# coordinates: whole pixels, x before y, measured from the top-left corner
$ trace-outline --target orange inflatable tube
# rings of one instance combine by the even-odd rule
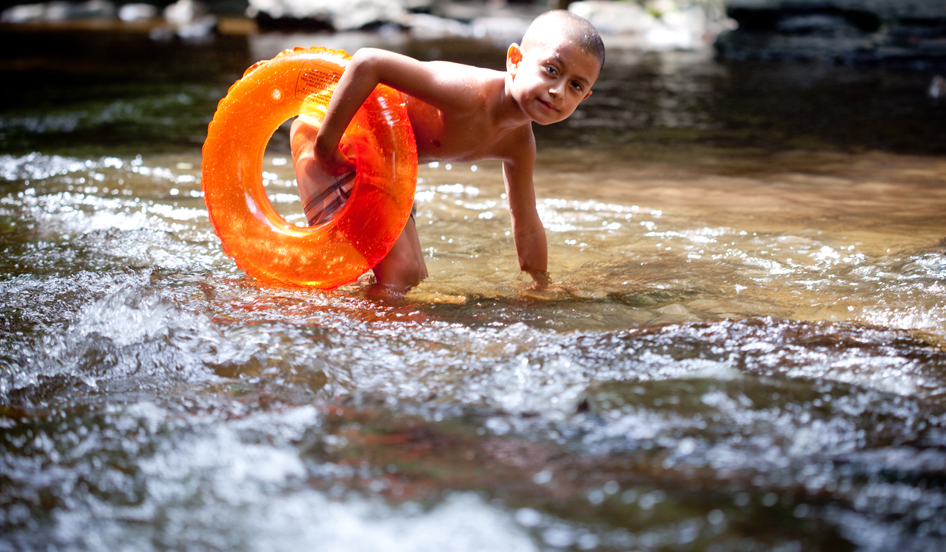
[[[394,245],[410,215],[416,186],[417,156],[415,140],[401,93],[380,84],[359,110],[345,133],[354,155],[357,174],[350,198],[334,218],[323,224],[306,228],[290,224],[274,210],[262,184],[262,166],[265,149],[276,128],[292,117],[303,114],[322,119],[335,85],[351,58],[347,53],[319,48],[296,48],[251,66],[219,103],[202,150],[202,188],[209,215],[224,249],[247,274],[265,282],[333,289],[354,281],[380,261]]]

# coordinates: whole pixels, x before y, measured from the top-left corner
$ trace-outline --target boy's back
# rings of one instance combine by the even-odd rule
[[[316,132],[301,118],[292,124],[292,136],[296,177],[303,205],[310,205],[335,183],[341,182],[355,167],[340,148],[344,132],[357,110],[378,83],[404,92],[421,162],[438,160],[464,162],[486,159],[501,159],[520,266],[542,286],[548,282],[546,237],[536,209],[532,176],[535,157],[535,143],[531,123],[550,124],[568,118],[580,102],[587,98],[604,62],[604,52],[599,35],[588,22],[560,9],[536,18],[520,44],[508,47],[505,73],[447,62],[424,62],[383,50],[359,49],[337,85],[321,128]],[[390,254],[373,269],[378,283],[397,293],[403,293],[427,275],[412,216]],[[320,214],[306,210],[311,224]],[[314,148],[305,145],[315,136]]]

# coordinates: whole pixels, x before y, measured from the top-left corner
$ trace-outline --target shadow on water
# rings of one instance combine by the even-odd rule
[[[644,53],[618,50],[610,52],[609,61],[590,98],[567,123],[536,129],[540,142],[550,145],[602,146],[631,143],[692,144],[744,147],[865,150],[876,149],[905,153],[938,154],[946,151],[946,139],[936,121],[943,120],[946,103],[929,98],[926,93],[934,72],[807,63],[722,62],[714,59],[711,51]],[[217,101],[250,64],[288,47],[318,45],[354,50],[363,45],[385,47],[423,59],[445,59],[498,69],[503,67],[505,43],[468,39],[411,39],[398,35],[349,34],[221,35],[200,43],[177,40],[152,40],[145,33],[57,32],[24,32],[8,25],[0,35],[0,75],[13,85],[0,90],[0,150],[10,152],[63,152],[108,144],[110,152],[139,153],[199,148]]]
[[[188,43],[176,40],[156,41],[139,32],[104,33],[92,31],[64,31],[52,33],[20,32],[7,26],[0,34],[0,74],[6,84],[0,94],[4,106],[0,112],[0,150],[11,153],[37,151],[68,153],[74,152],[80,155],[131,154],[152,151],[178,151],[183,148],[199,149],[206,135],[206,129],[217,103],[249,64],[246,36],[219,35],[208,45]]]
[[[621,53],[612,56],[594,89],[595,93],[581,108],[577,117],[563,125],[543,128],[541,133],[551,141],[569,140],[577,144],[654,143],[667,145],[695,143],[728,147],[756,147],[776,149],[837,149],[853,151],[876,149],[906,153],[939,154],[946,150],[946,141],[935,122],[946,118],[946,102],[931,99],[926,95],[934,72],[884,69],[877,67],[851,67],[817,63],[777,63],[717,61],[708,50],[703,52]]]
[[[938,550],[946,540],[946,248],[943,106],[924,96],[931,74],[866,67],[716,62],[710,52],[613,53],[592,97],[568,123],[538,129],[537,204],[547,231],[554,286],[533,290],[518,270],[500,167],[494,162],[419,166],[417,223],[431,277],[399,303],[371,300],[361,282],[330,292],[264,286],[246,277],[222,251],[202,199],[199,149],[217,101],[251,63],[293,45],[386,46],[417,56],[499,66],[505,45],[479,41],[411,40],[399,35],[222,35],[205,44],[151,41],[146,35],[90,32],[32,33],[3,29],[0,45],[0,104],[0,473],[0,549],[23,550],[722,550]],[[292,221],[302,216],[283,135],[264,157],[264,185],[277,210]]]

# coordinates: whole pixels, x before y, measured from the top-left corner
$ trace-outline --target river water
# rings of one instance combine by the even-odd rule
[[[0,118],[0,550],[782,550],[939,550],[946,544],[946,183],[945,106],[925,97],[930,70],[720,63],[708,52],[637,53],[614,48],[594,95],[569,123],[538,130],[537,196],[548,235],[553,288],[537,292],[518,270],[497,163],[420,166],[417,222],[431,277],[399,303],[369,299],[363,282],[329,292],[263,286],[244,275],[222,251],[202,201],[199,148],[217,100],[249,64],[294,44],[356,47],[377,42],[415,55],[502,66],[502,44],[359,35],[228,35],[208,43],[154,42],[134,34],[3,33],[4,104]],[[302,221],[282,130],[266,152],[263,175],[272,204],[290,221]]]

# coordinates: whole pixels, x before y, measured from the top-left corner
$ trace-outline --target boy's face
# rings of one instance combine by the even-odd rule
[[[562,121],[572,114],[580,102],[591,95],[591,88],[599,75],[599,61],[572,41],[563,41],[558,43],[534,43],[525,48],[512,44],[507,53],[507,69],[513,80],[513,95],[521,107],[532,120],[543,125]]]

